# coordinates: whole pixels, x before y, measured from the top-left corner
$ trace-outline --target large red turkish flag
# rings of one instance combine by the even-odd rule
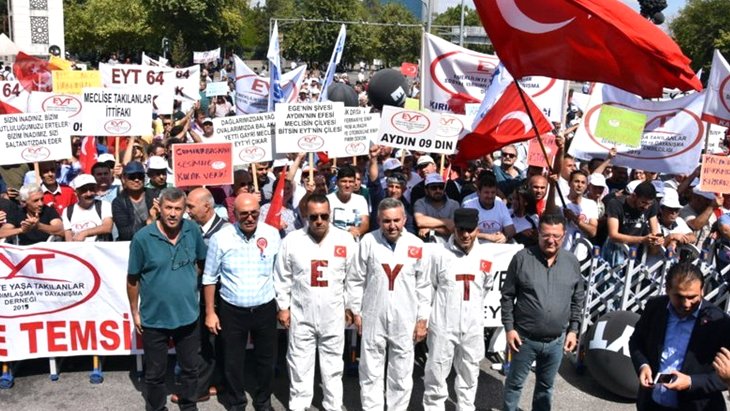
[[[460,163],[481,157],[510,144],[535,138],[535,134],[524,104],[523,104],[516,86],[514,82],[507,87],[502,95],[471,133],[467,134],[458,144],[458,152],[455,162]],[[543,113],[525,92],[527,105],[541,135],[551,131],[553,127]]]
[[[684,90],[702,90],[702,85],[689,65],[690,61],[671,38],[654,24],[620,1],[608,0],[475,0],[477,11],[499,58],[515,78],[531,75],[578,81],[593,81],[609,84],[644,97],[661,97],[663,87]]]
[[[16,78],[23,86],[27,91],[39,91],[48,92],[52,91],[52,79],[51,70],[58,70],[58,67],[44,60],[19,52],[13,65],[13,72]]]

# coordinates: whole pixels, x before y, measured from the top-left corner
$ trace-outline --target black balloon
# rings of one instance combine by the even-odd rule
[[[663,13],[661,12],[656,12],[651,18],[652,22],[655,24],[660,25],[664,23],[665,19],[665,17]]]
[[[382,105],[387,105],[400,107],[404,107],[407,95],[408,85],[406,77],[402,75],[400,71],[393,69],[382,69],[374,74],[369,83],[367,92],[370,103],[377,109],[382,109]]]
[[[351,87],[343,83],[339,82],[333,82],[327,89],[327,96],[329,101],[338,102],[343,102],[346,107],[358,107],[358,96],[356,91]]]
[[[585,356],[585,364],[592,377],[605,389],[621,397],[632,399],[637,397],[639,386],[638,377],[634,369],[628,352],[622,349],[628,345],[628,338],[631,334],[634,326],[639,318],[638,314],[627,311],[613,311],[599,318],[588,331],[586,338],[582,340],[582,349],[587,350]]]

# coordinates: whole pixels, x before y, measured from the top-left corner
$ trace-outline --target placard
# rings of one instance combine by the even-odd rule
[[[410,150],[440,153],[451,153],[455,148],[455,142],[446,141],[436,136],[439,128],[440,115],[429,111],[419,112],[386,105],[383,109],[379,130],[374,140],[375,144]]]
[[[99,71],[79,71],[75,70],[69,71],[62,71],[52,70],[53,92],[59,94],[81,94],[83,89],[83,88],[102,87],[101,74]]]
[[[23,87],[21,83],[17,81],[0,81],[0,101],[10,106],[20,112],[24,112],[28,111],[28,100],[31,93]]]
[[[227,185],[233,183],[232,148],[232,143],[194,143],[192,144],[177,144],[173,146],[173,160],[174,182],[176,187],[181,187]]]
[[[541,136],[544,145],[550,161],[550,165],[546,163],[544,154],[537,139],[535,138],[529,140],[528,147],[527,162],[528,166],[532,166],[548,168],[553,164],[554,158],[558,150],[555,142],[557,137],[554,134],[550,133]]]
[[[344,107],[344,138],[341,140],[335,140],[331,149],[328,153],[329,157],[349,157],[369,154],[370,142],[377,133],[379,128],[380,120],[380,113],[370,113],[370,109],[358,107]]]
[[[156,97],[153,103],[159,114],[172,114],[172,99],[196,101],[200,99],[200,66],[196,65],[185,68],[174,69],[176,68],[136,65],[111,65],[100,62],[99,69],[104,87],[113,88],[125,88],[131,86],[138,86],[148,88]]]
[[[647,121],[647,116],[646,114],[610,105],[605,105],[601,107],[596,126],[595,133],[596,137],[601,138],[607,141],[625,145],[631,147],[640,147],[644,127]]]
[[[70,122],[69,126],[72,135],[79,135],[83,133],[82,113],[83,107],[81,95],[76,95],[42,92],[32,92],[28,99],[28,112],[33,113],[55,113],[60,114],[62,118],[66,117]]]
[[[294,104],[280,103],[276,105],[275,114],[276,131],[275,148],[275,153],[292,153],[330,151],[334,141],[343,139],[344,113],[344,102],[321,102],[309,104]]]
[[[273,151],[272,147],[275,123],[275,113],[262,113],[245,115],[213,118],[214,133],[211,141],[231,142],[233,146],[233,165],[242,165],[257,162],[264,162],[273,160]]]
[[[706,154],[702,156],[702,162],[700,178],[700,188],[702,191],[716,193],[730,193],[730,157],[726,156],[719,156]]]
[[[212,97],[216,96],[227,95],[230,91],[227,81],[222,81],[218,82],[207,82],[206,88],[205,92],[207,97]]]
[[[67,159],[72,157],[70,136],[69,121],[63,116],[57,113],[36,113],[32,114],[13,114],[0,116],[0,146],[4,150],[0,160],[0,165],[9,165],[13,164]]]
[[[439,125],[436,131],[436,136],[438,140],[435,145],[436,146],[441,147],[431,151],[434,152],[444,154],[455,154],[457,142],[472,130],[471,126],[466,116],[448,113],[440,113],[439,121]]]
[[[85,134],[99,136],[132,136],[147,135],[151,133],[153,95],[149,89],[135,88],[130,88],[123,89],[91,88],[84,89],[82,97],[83,110],[82,112],[83,130]]]

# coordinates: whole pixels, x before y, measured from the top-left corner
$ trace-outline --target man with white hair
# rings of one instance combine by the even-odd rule
[[[0,229],[0,238],[4,238],[16,236],[18,245],[30,245],[41,242],[47,241],[50,236],[63,236],[63,224],[55,208],[51,206],[43,204],[43,197],[44,193],[38,184],[29,184],[21,187],[19,191],[19,201],[25,206],[18,212],[6,215],[6,222]]]

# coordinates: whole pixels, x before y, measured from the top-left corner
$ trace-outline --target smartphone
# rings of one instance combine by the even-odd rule
[[[655,378],[654,383],[655,384],[666,384],[674,382],[676,378],[676,376],[672,374],[660,373],[658,373]]]

